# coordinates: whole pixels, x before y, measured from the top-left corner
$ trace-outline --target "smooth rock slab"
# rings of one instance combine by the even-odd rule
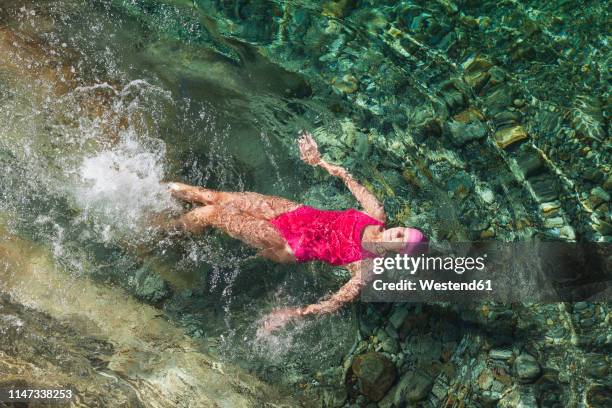
[[[10,303],[0,300],[0,305],[5,311],[0,314],[0,328],[8,326],[8,319],[17,331],[22,321],[28,322],[27,333],[45,333],[49,340],[41,335],[31,336],[31,341],[0,341],[0,384],[10,380],[13,384],[49,385],[60,388],[70,385],[75,393],[92,404],[75,402],[74,407],[102,406],[106,407],[143,406],[159,408],[174,408],[179,400],[184,408],[217,407],[247,408],[256,407],[294,407],[300,404],[239,368],[204,353],[202,344],[189,338],[183,330],[162,317],[158,309],[138,302],[122,290],[95,283],[88,279],[74,277],[53,263],[53,255],[45,248],[9,234],[4,228],[0,220],[0,295],[5,294],[11,299]],[[24,345],[34,351],[15,349],[14,344]],[[110,396],[109,390],[121,390]],[[45,349],[50,344],[56,347],[52,350]],[[98,400],[106,401],[101,405]]]

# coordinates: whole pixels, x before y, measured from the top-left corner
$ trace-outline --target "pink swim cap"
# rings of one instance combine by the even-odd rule
[[[408,228],[407,236],[406,245],[399,253],[403,254],[414,255],[418,253],[423,253],[427,251],[428,245],[428,240],[426,236],[419,230],[415,228]]]

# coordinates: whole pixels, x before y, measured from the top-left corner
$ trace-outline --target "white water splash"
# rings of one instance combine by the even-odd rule
[[[106,150],[84,158],[77,172],[80,182],[76,190],[76,198],[77,204],[96,219],[107,233],[102,235],[104,240],[111,240],[115,230],[121,235],[131,232],[139,232],[153,214],[173,209],[176,205],[162,181],[164,177],[163,159],[166,153],[162,143],[158,141],[154,146],[148,146],[128,132],[119,143]]]

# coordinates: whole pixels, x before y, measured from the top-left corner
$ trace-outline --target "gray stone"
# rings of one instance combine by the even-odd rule
[[[507,360],[511,358],[513,354],[511,349],[491,349],[489,353],[489,357],[493,359],[500,360]]]
[[[396,307],[394,311],[390,317],[389,316],[389,321],[391,324],[395,329],[399,329],[406,318],[409,314],[408,308],[404,307]]]
[[[411,403],[417,402],[422,400],[428,396],[433,385],[433,379],[426,374],[418,371],[412,371],[405,374],[393,388],[389,392],[385,398],[378,404],[380,408],[402,407],[406,402]]]
[[[324,406],[332,408],[339,408],[343,406],[347,398],[347,393],[346,389],[342,387],[336,388],[324,388],[321,392],[321,399],[324,405]]]
[[[525,381],[529,381],[533,380],[538,377],[541,371],[540,366],[535,358],[531,355],[527,353],[521,353],[516,359],[514,363],[514,369],[516,374],[518,378]]]
[[[399,346],[397,340],[390,335],[386,330],[379,329],[376,334],[377,339],[378,338],[382,350],[388,353],[393,354],[397,353],[399,350]]]
[[[563,226],[564,224],[564,219],[561,217],[553,217],[551,218],[546,218],[544,222],[544,227],[549,229],[552,228],[559,228]]]
[[[609,363],[605,356],[594,354],[590,354],[592,355],[585,356],[586,370],[589,375],[598,378],[604,378],[608,374],[609,370]]]
[[[505,110],[507,111],[502,111],[496,114],[493,119],[495,124],[497,128],[501,128],[501,127],[514,125],[520,121],[520,113],[516,112]]]
[[[486,104],[487,108],[490,113],[495,114],[502,111],[507,107],[511,105],[513,100],[511,92],[505,88],[501,88],[489,94],[486,98]]]
[[[558,196],[556,189],[556,185],[555,181],[552,177],[545,175],[537,175],[539,176],[530,177],[528,180],[532,187],[538,198],[539,202],[547,202],[555,200]]]
[[[146,267],[142,267],[136,272],[134,282],[136,296],[146,301],[154,303],[159,302],[171,295],[171,291],[169,285],[156,273]]]
[[[499,393],[500,392],[487,390],[482,392],[482,398],[484,402],[489,403],[493,403],[497,401],[501,398],[501,394]]]
[[[599,205],[604,202],[609,202],[610,200],[610,194],[607,193],[603,188],[599,187],[596,187],[591,190],[591,195],[590,200],[593,206],[593,207],[597,207]]]
[[[464,123],[456,121],[450,121],[448,125],[450,133],[451,138],[454,143],[459,146],[463,145],[473,140],[480,139],[486,136],[486,129],[481,121],[476,121],[471,122],[467,123]]]
[[[448,180],[447,185],[447,191],[452,192],[455,198],[463,199],[469,195],[473,188],[473,182],[469,174],[461,170]]]
[[[603,185],[604,190],[608,191],[608,192],[612,191],[612,176],[611,176],[607,178]]]

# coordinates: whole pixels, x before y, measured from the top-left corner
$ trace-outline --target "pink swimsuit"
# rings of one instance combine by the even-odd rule
[[[335,265],[345,265],[365,258],[376,257],[376,255],[364,250],[361,245],[363,229],[369,225],[385,226],[383,223],[364,213],[353,209],[339,211],[329,210],[321,210],[307,206],[302,206],[294,210],[280,215],[270,221],[277,229],[289,244],[298,262],[304,262],[312,260],[320,260]]]

